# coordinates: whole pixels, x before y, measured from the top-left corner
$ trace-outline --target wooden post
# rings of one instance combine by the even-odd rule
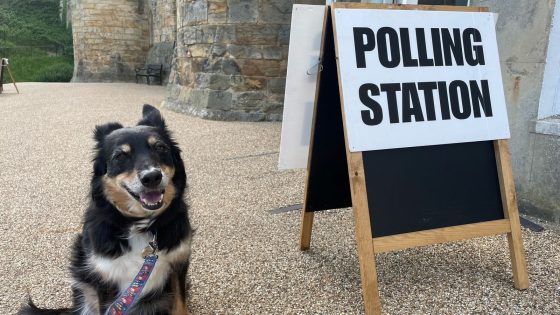
[[[314,217],[314,212],[307,212],[308,199],[308,188],[310,176],[310,170],[313,151],[314,133],[316,124],[317,108],[317,104],[319,97],[321,74],[320,70],[317,75],[316,82],[315,101],[313,111],[313,117],[311,127],[310,143],[309,148],[306,179],[305,186],[305,193],[301,216],[300,245],[300,250],[304,251],[310,248],[313,221]],[[325,45],[325,28],[328,27],[327,22],[328,7],[326,7],[323,23],[323,32],[321,40],[321,48],[319,60],[323,60]],[[321,63],[319,63],[318,68],[319,70]]]
[[[350,152],[348,141],[348,126],[346,126],[342,86],[343,85],[339,84],[339,88],[342,117],[347,159],[353,211],[355,223],[355,232],[360,270],[363,301],[366,315],[381,315],[381,303],[378,288],[374,246],[372,242],[373,236],[370,221],[370,215],[367,194],[362,152]],[[338,61],[338,45],[336,38],[335,18],[333,12],[332,19],[333,35],[335,39],[335,53]],[[339,81],[340,82],[340,63],[337,62]]]
[[[11,80],[12,78],[12,83],[13,83],[16,89],[19,95],[19,89],[17,88],[16,81],[14,78],[14,76],[12,74],[12,70],[10,64],[8,64],[7,63],[6,68],[8,68],[8,75],[9,73]]]
[[[370,315],[381,314],[381,305],[377,281],[377,275],[372,233],[370,225],[370,220],[367,195],[364,169],[363,165],[362,152],[349,153],[349,150],[347,154],[352,198],[352,205],[355,222],[355,232],[360,270],[362,289],[362,295],[366,314]]]
[[[309,249],[310,247],[311,238],[313,221],[314,216],[314,212],[306,212],[305,207],[305,205],[302,210],[301,217],[301,222],[300,245],[300,250],[304,251]]]
[[[8,59],[4,58],[3,58],[1,59],[0,60],[0,94],[3,90],[2,81],[4,78],[4,68],[8,69],[8,74],[10,75],[10,79],[12,79],[12,83],[13,83],[15,88],[19,95],[19,89],[17,88],[16,81],[14,78],[14,76],[12,74],[12,69],[9,63],[8,64]]]
[[[494,140],[494,146],[503,207],[504,213],[504,217],[509,220],[511,228],[511,232],[507,233],[507,236],[512,264],[512,269],[514,281],[514,286],[518,289],[527,289],[529,285],[526,262],[521,235],[519,216],[514,181],[512,171],[511,162],[507,140]]]
[[[3,89],[3,60],[4,59],[0,58],[0,94],[2,93]]]

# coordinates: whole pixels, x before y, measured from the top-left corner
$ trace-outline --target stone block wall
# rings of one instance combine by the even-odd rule
[[[148,0],[150,11],[148,15],[150,35],[150,48],[146,57],[146,64],[163,64],[163,83],[166,84],[171,70],[171,66],[173,58],[176,36],[177,25],[176,6],[176,0]]]
[[[149,46],[149,36],[147,8],[144,0],[72,0],[71,4],[75,63],[73,82],[106,82],[133,81],[135,76],[134,68],[144,66]]]
[[[150,17],[149,15],[150,22],[151,44],[155,44],[163,42],[174,42],[176,39],[176,0],[148,0],[150,7]]]
[[[177,0],[177,48],[165,105],[174,110],[207,118],[223,120],[280,120],[282,113],[289,38],[289,29],[293,0]]]
[[[175,110],[207,118],[226,120],[280,120],[282,115],[289,37],[291,10],[295,0],[71,0],[75,56],[74,82],[94,82],[135,81],[134,69],[149,64],[164,64],[164,85],[169,75],[168,92],[165,105]],[[307,0],[299,3],[322,4],[321,0]]]
[[[554,1],[537,1],[527,0],[511,1],[489,0],[472,0],[471,5],[489,7],[491,12],[500,13],[496,26],[502,73],[508,112],[511,136],[509,142],[519,206],[522,212],[538,216],[560,224],[560,136],[540,133],[535,130],[544,70],[547,60],[547,50],[554,5]]]

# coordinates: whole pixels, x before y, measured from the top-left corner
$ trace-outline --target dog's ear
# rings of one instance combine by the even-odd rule
[[[142,125],[156,127],[156,128],[165,129],[166,127],[165,122],[159,110],[153,106],[146,103],[143,107],[142,114],[142,118],[138,123],[138,125]]]
[[[107,167],[105,159],[101,156],[97,156],[93,161],[93,172],[94,176],[103,176],[107,171]]]
[[[93,171],[95,176],[101,176],[105,174],[107,170],[105,159],[100,151],[103,146],[103,142],[106,136],[115,130],[122,128],[124,127],[120,124],[115,122],[105,124],[96,126],[94,132],[94,138],[96,141],[95,149],[96,147],[96,156],[94,160]]]
[[[115,130],[119,129],[124,127],[119,123],[113,122],[105,124],[96,126],[94,132],[94,138],[96,141],[98,145],[102,143],[106,136]]]

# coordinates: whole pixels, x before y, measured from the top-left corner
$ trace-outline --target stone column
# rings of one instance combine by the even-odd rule
[[[75,64],[73,82],[102,82],[135,81],[134,69],[144,65],[149,45],[147,10],[144,0],[71,0]]]
[[[253,121],[281,119],[282,111],[288,48],[291,11],[294,1],[288,0],[177,0],[177,46],[165,106],[174,110],[206,118],[222,120],[244,120]]]

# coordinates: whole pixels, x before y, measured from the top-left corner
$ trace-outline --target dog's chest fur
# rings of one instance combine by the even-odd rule
[[[122,255],[115,258],[111,257],[103,256],[93,253],[89,259],[89,265],[92,270],[101,275],[104,281],[116,284],[120,291],[126,290],[136,276],[144,262],[142,255],[144,249],[153,238],[151,233],[138,231],[137,227],[131,227],[127,239],[129,246],[124,251]],[[154,290],[161,290],[166,283],[174,267],[178,264],[182,264],[188,261],[190,253],[190,237],[181,241],[179,245],[171,250],[162,250],[157,252],[158,259],[149,279],[143,290],[142,296]]]

